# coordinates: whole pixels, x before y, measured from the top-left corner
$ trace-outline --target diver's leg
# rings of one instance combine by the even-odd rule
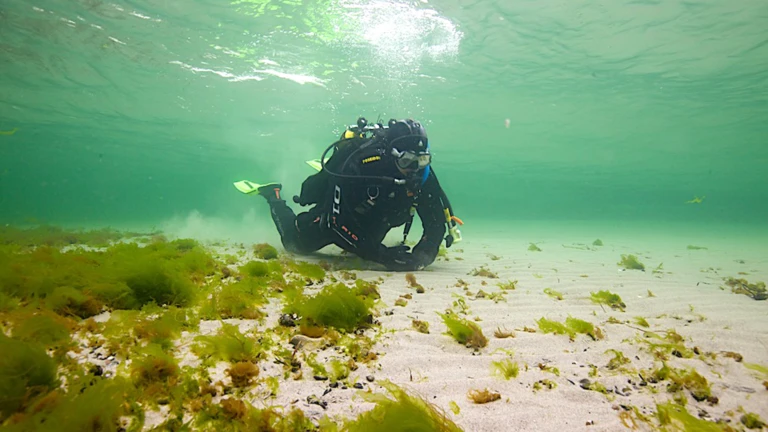
[[[333,239],[320,226],[320,215],[315,212],[305,212],[296,216],[294,212],[280,196],[281,184],[266,185],[258,194],[265,197],[270,207],[270,212],[274,223],[281,237],[281,241],[284,247],[288,252],[300,254],[307,254],[318,250],[332,243]]]

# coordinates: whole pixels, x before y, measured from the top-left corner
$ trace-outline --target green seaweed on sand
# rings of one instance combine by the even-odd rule
[[[52,358],[48,356],[44,348],[37,343],[20,341],[8,337],[0,332],[0,361],[0,415],[0,425],[7,418],[18,411],[22,411],[48,392],[58,387],[56,363]]]
[[[740,421],[743,425],[749,429],[762,429],[766,427],[766,424],[758,414],[754,413],[745,413],[740,417]]]
[[[448,333],[460,343],[470,348],[481,348],[486,346],[488,342],[487,338],[483,334],[479,326],[473,322],[461,318],[451,311],[444,314],[439,314],[448,328]]]
[[[218,289],[214,289],[209,298],[201,307],[200,312],[201,317],[205,319],[222,319],[237,318],[261,320],[266,314],[259,308],[267,303],[268,288],[266,284],[256,279],[250,278],[244,278],[236,282],[224,285]]]
[[[209,404],[200,411],[194,420],[194,426],[192,430],[221,431],[257,431],[302,432],[319,430],[305,415],[302,410],[295,408],[288,410],[278,407],[270,407],[259,409],[244,401],[233,397],[228,397],[215,404]],[[322,430],[335,430],[335,426],[325,417],[320,420],[321,425],[327,425],[328,429]]]
[[[514,362],[508,359],[497,361],[492,361],[492,370],[494,374],[503,378],[506,380],[517,377],[519,372],[519,366],[517,362]]]
[[[617,264],[625,269],[645,271],[645,265],[638,260],[637,256],[630,254],[626,255],[622,254],[621,257],[621,261]]]
[[[537,252],[541,252],[542,250],[534,243],[530,243],[528,249],[528,251]]]
[[[566,318],[565,324],[556,321],[550,320],[543,317],[536,321],[541,331],[545,333],[564,334],[568,335],[571,341],[575,340],[576,334],[585,334],[589,336],[594,340],[602,339],[603,337],[602,331],[589,322],[571,317]]]
[[[610,349],[605,352],[608,353],[613,353],[614,357],[610,359],[606,367],[610,370],[614,370],[621,369],[625,365],[630,364],[630,360],[621,352],[613,349]]]
[[[500,289],[504,291],[515,290],[518,282],[519,281],[515,280],[513,281],[501,282],[497,283],[497,285]]]
[[[378,292],[365,287],[363,283],[355,288],[350,288],[342,283],[336,283],[325,287],[312,297],[300,296],[291,304],[287,304],[284,313],[296,313],[301,317],[300,322],[304,325],[310,326],[331,327],[344,332],[349,332],[369,326],[372,321],[371,309],[378,297]]]
[[[421,332],[419,333],[429,334],[429,322],[413,319],[412,322],[412,326],[416,331]]]
[[[545,288],[543,292],[549,296],[550,297],[557,300],[563,300],[563,294],[550,288]]]
[[[241,333],[238,327],[231,324],[223,323],[216,335],[206,335],[195,337],[196,343],[191,350],[203,360],[237,362],[247,361],[256,362],[264,358],[265,352],[273,346],[273,342],[268,334],[260,334],[257,338]]]
[[[746,295],[756,300],[764,300],[768,299],[768,291],[766,291],[766,284],[763,282],[750,283],[745,279],[737,279],[730,277],[726,279],[726,285],[730,286],[733,293]]]
[[[485,265],[481,265],[479,268],[475,268],[469,272],[469,275],[474,276],[490,278],[498,278],[497,274],[489,270]]]
[[[458,432],[462,430],[447,417],[441,410],[420,397],[410,394],[403,389],[388,381],[378,383],[388,391],[389,395],[362,392],[358,394],[366,401],[376,404],[373,409],[360,415],[357,419],[346,422],[343,429],[348,432],[386,432],[405,429],[414,432]]]
[[[606,290],[602,290],[597,292],[591,292],[591,298],[592,302],[603,305],[606,305],[614,309],[617,309],[623,312],[626,306],[619,295],[610,292]]]
[[[264,260],[270,260],[278,258],[278,252],[276,248],[267,243],[260,243],[258,244],[254,244],[253,247],[254,255],[258,258]]]
[[[728,430],[722,425],[695,417],[689,414],[685,407],[679,405],[671,402],[656,405],[657,411],[656,416],[659,422],[662,427],[670,427],[674,430],[678,430],[704,432],[721,432]]]

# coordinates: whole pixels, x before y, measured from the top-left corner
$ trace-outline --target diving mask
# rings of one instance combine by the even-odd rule
[[[428,151],[417,153],[410,151],[399,152],[398,150],[393,148],[392,152],[396,159],[397,166],[401,169],[406,170],[424,170],[431,162],[432,155]]]

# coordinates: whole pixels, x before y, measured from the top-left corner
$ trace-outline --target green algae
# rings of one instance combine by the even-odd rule
[[[693,431],[702,432],[721,432],[725,430],[724,427],[718,424],[697,418],[688,413],[685,407],[670,402],[656,405],[657,411],[656,416],[662,427],[671,427],[675,430]]]
[[[500,289],[504,291],[515,290],[518,282],[517,280],[513,280],[515,281],[510,281],[497,283],[497,285]]]
[[[298,313],[302,324],[309,326],[331,327],[341,331],[348,332],[369,326],[372,321],[371,309],[376,299],[374,294],[367,290],[368,295],[361,295],[361,288],[353,289],[341,283],[324,286],[324,288],[312,297],[301,296],[297,298],[293,304],[286,305],[285,313]]]
[[[0,245],[11,245],[26,248],[35,248],[41,246],[46,246],[58,248],[69,246],[85,245],[91,247],[107,247],[118,240],[158,235],[157,232],[150,233],[124,232],[107,228],[92,230],[66,230],[59,227],[46,225],[25,229],[5,225],[0,227]]]
[[[194,421],[194,430],[240,431],[292,432],[316,431],[317,427],[304,414],[300,409],[294,408],[287,410],[274,407],[259,409],[244,401],[233,397],[228,397],[215,404],[211,403],[204,407]]]
[[[528,251],[537,252],[541,252],[542,250],[536,244],[532,243],[530,243],[528,249]]]
[[[639,317],[634,317],[634,319],[635,323],[641,326],[646,328],[650,327],[650,326],[646,319],[638,316]]]
[[[517,362],[514,362],[508,359],[506,359],[499,361],[493,361],[491,365],[494,374],[501,377],[506,380],[517,377],[519,373],[519,366]]]
[[[448,334],[460,343],[470,348],[481,348],[486,346],[488,342],[487,338],[483,334],[479,326],[473,322],[459,317],[454,312],[448,312],[444,314],[437,313],[443,320],[448,329]]]
[[[236,325],[223,323],[216,335],[199,336],[194,339],[198,342],[193,348],[193,352],[198,355],[201,359],[206,360],[237,362],[247,361],[256,362],[263,358],[266,352],[273,344],[272,340],[266,334],[259,335],[258,339],[242,333]]]
[[[150,344],[140,350],[139,353],[133,360],[130,367],[130,372],[135,384],[139,387],[146,386],[155,383],[161,383],[168,384],[170,380],[176,378],[179,373],[179,368],[178,363],[175,358],[160,346],[155,344]]]
[[[571,340],[575,339],[576,334],[584,334],[589,336],[594,340],[602,339],[603,337],[602,332],[596,327],[593,324],[586,321],[570,317],[566,318],[565,322],[563,323],[547,319],[543,317],[536,321],[540,330],[544,333],[564,334],[569,336]]]
[[[637,256],[630,254],[626,255],[622,254],[621,259],[618,265],[626,269],[631,270],[638,270],[645,271],[645,265],[638,260]]]
[[[749,429],[762,429],[766,427],[766,424],[757,413],[745,413],[740,417],[740,421],[743,425]]]
[[[416,331],[421,332],[419,333],[429,334],[429,322],[413,319],[412,322],[412,326]]]
[[[611,353],[615,356],[610,359],[606,367],[610,370],[614,370],[621,369],[623,366],[631,363],[629,359],[621,352],[613,349],[610,349],[605,352],[607,353]]]
[[[108,380],[100,380],[92,379],[77,379],[69,385],[69,391],[56,390],[51,392],[34,408],[25,415],[19,416],[15,422],[6,425],[2,428],[8,432],[37,431],[63,431],[70,432],[81,431],[86,432],[119,431],[119,417],[131,413],[131,405],[125,402],[126,395],[130,389],[128,383],[120,378]],[[141,421],[132,423],[131,430],[140,430]]]
[[[205,319],[220,319],[237,318],[261,320],[266,314],[260,308],[268,302],[267,296],[268,286],[261,281],[249,278],[246,278],[239,281],[229,284],[223,286],[219,289],[212,292],[209,300],[202,305],[200,313],[201,317]]]
[[[619,310],[623,312],[626,306],[619,295],[606,290],[602,290],[597,292],[591,292],[591,298],[592,302],[603,305],[607,305],[613,309]]]
[[[385,432],[403,430],[414,432],[457,432],[462,430],[446,416],[446,414],[425,400],[415,395],[410,394],[403,389],[388,381],[378,383],[388,391],[390,395],[360,392],[359,394],[365,401],[377,404],[373,409],[360,415],[357,419],[345,423],[342,430],[346,432]]]
[[[647,346],[649,351],[659,360],[667,360],[670,355],[680,358],[692,358],[695,353],[684,345],[684,338],[673,330],[667,330],[662,334],[648,331],[644,332],[643,337],[637,340]]]
[[[737,279],[730,277],[726,279],[726,285],[730,286],[733,293],[746,295],[755,300],[764,300],[768,299],[768,291],[766,291],[766,284],[763,282],[750,283],[745,279]]]
[[[258,258],[264,260],[270,260],[278,258],[278,252],[276,248],[267,243],[261,243],[253,245],[254,255]]]
[[[545,288],[543,292],[550,297],[555,299],[558,300],[563,300],[563,294],[550,288]]]
[[[136,323],[133,329],[134,336],[151,344],[156,344],[167,350],[173,348],[173,341],[179,337],[182,331],[196,331],[198,328],[199,320],[192,310],[186,309],[181,309],[174,307],[164,309],[154,310],[146,307],[142,310],[142,314],[136,317]]]
[[[21,341],[10,338],[0,332],[0,360],[0,414],[0,423],[17,411],[23,410],[37,398],[58,386],[56,363],[39,344]]]

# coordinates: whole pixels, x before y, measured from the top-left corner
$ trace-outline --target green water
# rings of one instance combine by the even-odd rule
[[[236,192],[233,180],[282,181],[289,196],[312,171],[302,162],[314,158],[361,114],[371,119],[413,117],[426,124],[434,154],[434,167],[459,216],[475,226],[496,221],[674,222],[680,224],[765,224],[768,203],[768,2],[754,0],[735,2],[687,1],[441,1],[289,0],[192,1],[4,0],[0,5],[0,129],[0,195],[0,222],[75,225],[161,224],[169,220],[194,217],[272,230],[265,204]],[[701,204],[685,204],[697,196],[706,196]]]

